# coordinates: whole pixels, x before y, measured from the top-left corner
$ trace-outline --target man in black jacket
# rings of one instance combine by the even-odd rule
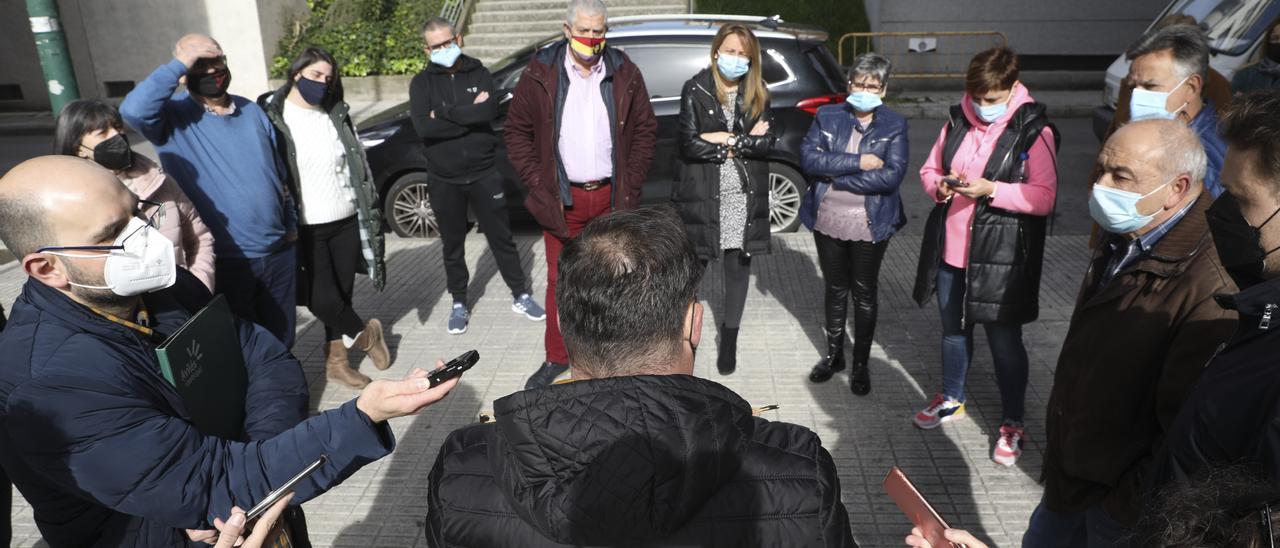
[[[494,157],[497,139],[490,124],[497,115],[497,98],[490,96],[494,93],[492,75],[478,60],[461,53],[461,40],[448,20],[437,17],[429,20],[423,25],[424,48],[430,59],[426,67],[413,78],[410,87],[410,114],[415,131],[424,141],[428,163],[430,204],[436,216],[443,245],[442,250],[448,289],[454,299],[447,332],[454,334],[465,333],[469,322],[466,291],[469,281],[464,249],[468,206],[474,211],[481,229],[485,234],[499,270],[513,295],[512,310],[533,321],[545,321],[545,311],[532,297],[510,229],[502,177],[495,168]]]
[[[1157,487],[1193,480],[1217,466],[1246,462],[1274,484],[1280,484],[1280,378],[1277,374],[1276,356],[1280,354],[1280,254],[1275,253],[1280,243],[1280,153],[1280,89],[1247,95],[1233,104],[1232,111],[1221,121],[1221,134],[1228,144],[1221,177],[1225,191],[1206,213],[1220,260],[1241,291],[1233,295],[1219,295],[1217,300],[1224,308],[1239,312],[1236,334],[1216,353],[1172,425],[1152,476]]]
[[[560,253],[557,303],[573,381],[520,392],[495,401],[495,422],[458,429],[446,439],[431,473],[427,533],[429,546],[542,547],[570,545],[685,546],[855,546],[832,458],[814,433],[800,426],[756,418],[749,404],[725,386],[692,376],[704,311],[695,294],[704,270],[680,222],[669,208],[615,211],[593,221]]]

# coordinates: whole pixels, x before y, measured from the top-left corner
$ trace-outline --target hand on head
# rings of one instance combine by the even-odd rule
[[[199,34],[188,34],[179,40],[175,46],[174,57],[180,61],[189,69],[193,67],[199,59],[206,58],[212,59],[221,57],[225,54],[218,43],[208,36]]]
[[[450,379],[433,388],[430,387],[427,371],[416,367],[400,381],[376,380],[364,388],[357,400],[357,407],[375,423],[398,417],[416,414],[426,407],[444,398],[458,384],[458,378]],[[444,366],[444,362],[437,360],[436,370]]]

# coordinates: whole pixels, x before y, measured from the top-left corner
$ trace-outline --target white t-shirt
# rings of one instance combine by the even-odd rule
[[[293,140],[299,177],[298,188],[299,223],[306,225],[322,224],[345,219],[356,214],[354,194],[351,188],[345,148],[327,112],[321,110],[301,107],[286,99],[284,103],[283,116]]]

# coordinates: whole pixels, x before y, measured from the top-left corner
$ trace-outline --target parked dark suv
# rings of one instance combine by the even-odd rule
[[[842,71],[826,46],[827,32],[812,27],[782,23],[776,18],[710,15],[620,17],[609,21],[608,43],[626,52],[642,71],[658,121],[657,151],[643,191],[644,204],[669,201],[671,185],[677,180],[676,132],[680,93],[684,82],[709,64],[711,42],[720,25],[732,22],[750,24],[761,43],[764,79],[771,93],[771,104],[780,138],[770,163],[770,187],[771,222],[774,232],[794,231],[799,227],[798,209],[807,184],[799,169],[799,147],[818,107],[843,101],[846,86]],[[401,236],[420,237],[436,235],[435,217],[430,207],[427,190],[426,157],[408,118],[408,103],[403,103],[363,122],[360,135],[382,195],[389,227]],[[561,38],[554,36],[503,59],[491,66],[501,107],[493,128],[501,133],[511,92],[534,53]],[[499,144],[497,167],[506,180],[507,192],[515,215],[527,217],[522,206],[525,190],[506,157],[505,147]]]

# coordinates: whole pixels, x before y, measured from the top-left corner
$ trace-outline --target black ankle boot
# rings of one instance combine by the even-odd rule
[[[737,340],[739,328],[728,328],[722,325],[720,328],[720,342],[717,359],[717,369],[720,374],[727,375],[734,373],[736,369],[736,356]]]
[[[842,371],[846,366],[843,348],[844,342],[844,332],[842,331],[836,335],[827,332],[827,352],[812,369],[808,379],[812,382],[819,383],[827,381],[837,372]]]
[[[853,394],[860,396],[864,396],[870,393],[871,387],[868,364],[869,364],[870,345],[864,346],[855,342],[853,363],[850,375],[850,389]]]

